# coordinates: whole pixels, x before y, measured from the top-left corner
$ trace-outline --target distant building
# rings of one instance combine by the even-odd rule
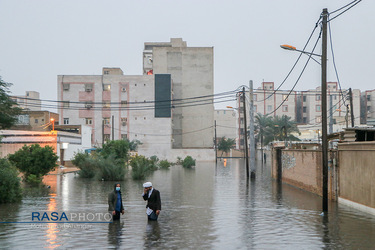
[[[17,130],[42,131],[48,131],[52,130],[52,123],[58,124],[59,120],[59,114],[48,111],[37,111],[23,110],[20,115],[17,116],[17,120],[16,124],[10,129]],[[52,121],[50,120],[53,119]]]
[[[216,109],[214,113],[214,119],[216,122],[216,128],[217,138],[219,139],[223,137],[229,138],[238,140],[237,139],[237,132],[236,121],[237,117],[236,112],[235,110],[225,109]]]
[[[364,124],[375,125],[375,89],[373,90],[366,90],[366,91],[362,93],[361,100],[361,118],[362,124]]]
[[[18,104],[21,109],[25,110],[36,111],[40,111],[41,109],[41,102],[39,92],[33,91],[26,91],[26,94],[23,96],[12,96],[12,99]]]

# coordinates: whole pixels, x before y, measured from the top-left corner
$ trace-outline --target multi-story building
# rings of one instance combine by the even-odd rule
[[[362,93],[361,100],[361,119],[363,124],[375,125],[375,89],[373,90],[366,90],[366,91]]]
[[[216,133],[217,139],[224,137],[228,138],[235,139],[237,138],[236,115],[236,111],[228,109],[215,109],[214,116],[214,118],[216,122]]]
[[[350,104],[348,90],[339,90],[337,82],[327,82],[327,115],[328,119],[327,123],[331,126],[331,131],[327,131],[331,133],[339,131],[339,130],[347,125],[351,127]],[[303,124],[321,124],[321,87],[317,87],[316,89],[311,89],[307,91],[302,91],[300,94],[300,101],[297,105],[301,108],[298,108],[299,115],[303,119],[298,123]],[[360,90],[356,89],[352,90],[353,103],[354,125],[360,125]]]
[[[186,42],[179,38],[173,38],[168,42],[148,42],[144,44],[143,61],[143,75],[160,74],[170,74],[172,79],[173,97],[176,100],[181,100],[174,103],[172,120],[173,148],[211,148],[213,144],[214,131],[213,127],[214,121],[214,107],[212,99],[200,99],[200,102],[194,99],[194,97],[203,96],[212,96],[214,92],[213,75],[213,47],[188,47]]]
[[[40,111],[41,109],[41,103],[40,96],[39,92],[33,91],[26,91],[26,94],[23,96],[12,96],[12,99],[18,104],[21,109],[25,110],[36,111]]]

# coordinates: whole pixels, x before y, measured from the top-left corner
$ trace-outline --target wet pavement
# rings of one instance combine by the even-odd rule
[[[370,215],[334,202],[329,204],[329,213],[327,217],[320,216],[322,203],[320,197],[287,185],[279,185],[270,178],[270,166],[258,166],[255,181],[247,181],[245,177],[245,165],[242,159],[229,159],[225,168],[220,160],[217,166],[211,162],[198,162],[195,169],[184,169],[180,166],[172,166],[170,170],[158,170],[146,180],[153,182],[155,188],[161,192],[162,212],[157,222],[148,222],[145,212],[145,203],[142,198],[142,181],[134,181],[130,179],[121,182],[125,212],[119,223],[48,223],[44,224],[22,223],[0,223],[0,248],[18,249],[31,248],[94,248],[143,249],[151,247],[155,249],[375,249],[375,217]],[[50,175],[44,181],[51,189],[26,189],[26,194],[20,204],[0,204],[0,222],[30,222],[32,212],[85,213],[107,213],[107,195],[113,188],[114,182],[97,181],[82,179],[73,173],[62,175]]]

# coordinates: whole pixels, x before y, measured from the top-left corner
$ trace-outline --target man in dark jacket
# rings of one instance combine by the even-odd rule
[[[114,186],[114,191],[108,194],[108,204],[109,206],[108,211],[112,213],[114,222],[115,221],[120,219],[120,213],[124,214],[124,208],[122,203],[121,190],[120,192],[121,187],[119,183],[116,183]]]
[[[152,187],[152,183],[151,182],[147,182],[143,184],[144,189],[143,198],[145,200],[147,200],[146,211],[149,220],[153,220],[155,221],[157,220],[161,210],[161,205],[160,192]]]

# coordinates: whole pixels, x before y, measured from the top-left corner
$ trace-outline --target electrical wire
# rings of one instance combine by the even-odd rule
[[[268,99],[277,91],[278,91],[288,78],[296,66],[302,56],[303,52],[300,52],[300,54],[289,72],[280,85],[273,92],[273,93],[266,98],[262,100],[255,102],[260,102]],[[317,22],[316,22],[315,26],[308,39],[302,50],[302,51],[306,51],[305,50],[309,43],[312,37],[315,32],[315,31],[318,26],[319,22],[322,17],[320,16]],[[311,58],[311,53],[310,56]]]
[[[290,95],[299,81],[307,66],[309,62],[312,55],[313,54],[309,54],[309,57],[304,66],[300,74],[295,83],[290,91],[287,95],[286,97],[276,109],[266,115],[270,115],[274,113],[283,105]],[[321,29],[317,40],[316,40],[315,44],[311,53],[313,53],[316,47],[321,36],[322,30],[323,29]]]
[[[338,12],[337,11],[342,9],[350,5],[352,5],[346,9],[332,18],[329,18],[328,22],[329,22],[335,19],[336,18],[349,10],[362,1],[363,0],[357,0],[359,1],[354,1],[339,9],[335,11],[331,12],[332,13]]]

